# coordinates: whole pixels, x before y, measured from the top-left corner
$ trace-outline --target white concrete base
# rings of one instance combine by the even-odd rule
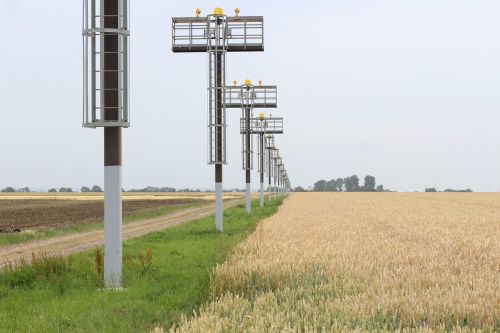
[[[104,276],[105,288],[110,289],[117,289],[121,288],[122,282],[122,173],[121,166],[105,166],[104,175]]]
[[[248,215],[251,214],[251,192],[250,185],[248,182],[246,185],[246,212]]]
[[[260,183],[260,208],[264,208],[264,183]]]
[[[215,222],[216,229],[219,231],[223,231],[223,198],[222,183],[215,183],[215,203],[216,207]]]

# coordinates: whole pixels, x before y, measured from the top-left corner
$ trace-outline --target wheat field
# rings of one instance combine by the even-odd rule
[[[179,327],[172,328],[171,332],[333,332],[366,331],[439,332],[500,331],[500,194],[487,193],[294,193],[287,198],[278,213],[262,222],[254,233],[239,245],[225,263],[216,267],[212,283],[212,299],[192,318],[183,318]]]

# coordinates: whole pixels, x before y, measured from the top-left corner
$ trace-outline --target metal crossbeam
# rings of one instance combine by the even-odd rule
[[[264,51],[264,29],[262,16],[238,16],[236,17],[227,17],[227,23],[224,31],[225,47],[226,51],[231,52],[260,51]],[[172,20],[172,52],[207,52],[209,40],[213,38],[214,32],[210,29],[207,17],[174,17]]]
[[[267,86],[251,86],[251,98],[245,98],[246,92],[246,86],[225,86],[224,97],[225,108],[243,108],[247,107],[252,108],[277,108],[277,86],[273,85]]]
[[[268,118],[259,117],[255,118],[250,118],[250,134],[283,134],[283,117],[272,118]],[[246,123],[245,119],[240,119],[240,134],[246,133]]]

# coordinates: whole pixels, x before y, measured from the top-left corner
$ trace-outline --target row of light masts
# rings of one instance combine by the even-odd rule
[[[220,8],[216,8],[212,14],[200,18],[201,11],[197,8],[195,17],[172,17],[172,52],[205,52],[209,54],[208,100],[208,164],[215,165],[216,225],[217,230],[223,231],[222,170],[222,165],[226,163],[226,108],[241,108],[240,132],[242,136],[242,158],[247,187],[246,194],[246,209],[249,214],[251,208],[250,191],[250,172],[253,168],[253,136],[257,135],[259,139],[258,149],[260,181],[260,207],[264,206],[264,173],[268,173],[270,198],[278,193],[283,195],[289,191],[290,183],[279,151],[274,142],[274,134],[283,134],[283,118],[265,117],[262,113],[258,118],[253,118],[253,108],[277,108],[277,86],[254,85],[248,79],[243,86],[226,86],[225,73],[226,66],[225,57],[227,52],[264,51],[263,16],[239,16],[239,9],[235,9],[235,16],[227,17]],[[91,128],[104,127],[104,279],[106,288],[121,289],[122,281],[122,175],[121,171],[122,129],[130,126],[129,109],[129,0],[83,0],[83,45],[84,57],[83,126]]]
[[[260,124],[258,119],[253,117],[253,108],[277,108],[277,86],[252,85],[251,80],[246,80],[243,86],[227,86],[225,78],[226,63],[225,58],[227,52],[245,52],[264,51],[264,29],[262,16],[240,16],[238,7],[235,11],[235,16],[226,16],[221,8],[215,8],[214,13],[200,18],[201,10],[196,9],[196,17],[172,17],[172,52],[208,52],[209,57],[208,98],[208,164],[215,164],[215,187],[216,207],[215,222],[217,230],[223,231],[222,186],[222,165],[226,163],[226,109],[235,108],[240,108],[242,112],[240,131],[242,135],[242,164],[245,171],[246,193],[246,211],[249,215],[251,211],[250,172],[253,168],[253,145],[252,134],[256,134],[262,137],[267,134],[283,134],[283,118],[260,118]],[[259,166],[261,170],[261,207],[264,203],[263,196],[263,175],[264,169],[260,161]],[[264,153],[258,155],[264,157]],[[266,124],[263,129],[262,124]]]

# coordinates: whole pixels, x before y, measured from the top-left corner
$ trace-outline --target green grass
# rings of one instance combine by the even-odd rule
[[[181,314],[189,315],[208,299],[211,272],[217,263],[223,262],[233,247],[255,229],[257,221],[274,213],[281,202],[277,199],[261,210],[255,201],[251,217],[247,217],[243,204],[224,212],[224,233],[215,232],[213,216],[194,221],[165,231],[153,233],[124,243],[124,291],[102,291],[101,278],[97,272],[95,261],[95,250],[64,258],[49,258],[36,260],[35,265],[26,265],[14,270],[6,270],[0,274],[0,332],[50,332],[67,331],[90,332],[148,332],[156,326],[168,328],[180,319]],[[150,268],[145,264],[141,265],[140,256],[144,257],[150,248],[152,255],[152,264]]]
[[[0,248],[3,247],[27,242],[55,237],[73,233],[83,232],[103,228],[103,222],[98,223],[92,223],[72,226],[59,229],[51,229],[33,232],[7,233],[0,234]],[[167,206],[152,210],[134,213],[123,217],[123,222],[124,224],[140,220],[153,218],[168,214],[179,210],[197,206],[200,206],[206,202],[202,201],[190,203],[172,206]]]

